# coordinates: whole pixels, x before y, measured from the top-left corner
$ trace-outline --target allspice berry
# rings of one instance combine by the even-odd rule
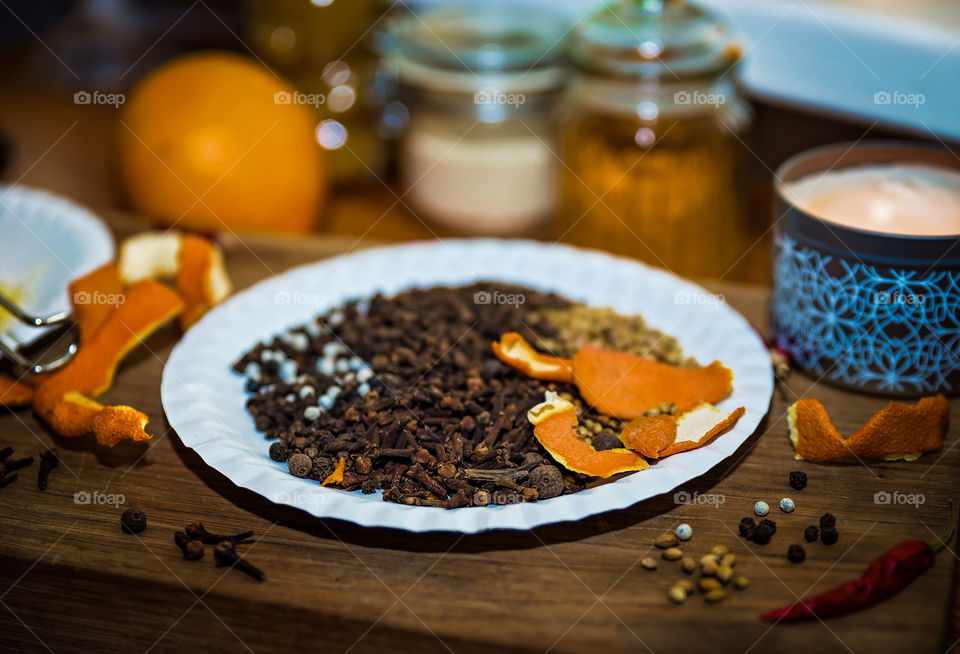
[[[539,499],[548,499],[559,496],[564,491],[564,485],[562,473],[555,466],[548,464],[541,464],[531,470],[529,474],[528,481],[530,486],[537,489]]]
[[[308,476],[311,471],[313,466],[312,461],[306,454],[298,453],[291,456],[288,461],[289,472],[294,476],[304,478]]]

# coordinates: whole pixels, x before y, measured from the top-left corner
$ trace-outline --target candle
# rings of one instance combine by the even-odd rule
[[[924,236],[943,236],[960,235],[960,172],[923,164],[894,163],[879,165],[866,165],[807,175],[786,185],[786,194],[796,206],[826,221],[853,228],[889,234]]]

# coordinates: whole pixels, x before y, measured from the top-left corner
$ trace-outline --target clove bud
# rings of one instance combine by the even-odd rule
[[[214,553],[217,567],[223,567],[228,566],[236,569],[244,573],[258,581],[265,581],[265,576],[263,572],[239,556],[236,551],[234,542],[230,540],[226,540],[217,544],[214,550]]]
[[[177,531],[174,535],[174,541],[181,550],[185,558],[189,560],[196,560],[202,557],[204,553],[203,544],[201,541],[192,539],[183,531]]]
[[[51,470],[59,465],[59,459],[55,450],[49,448],[44,452],[39,453],[40,460],[38,468],[38,476],[37,481],[39,490],[43,491],[47,489],[48,483],[48,476]]]
[[[201,522],[196,522],[186,526],[184,531],[189,538],[195,540],[199,540],[205,544],[217,544],[225,541],[242,542],[249,539],[254,535],[254,531],[248,531],[232,535],[217,534],[208,532]]]

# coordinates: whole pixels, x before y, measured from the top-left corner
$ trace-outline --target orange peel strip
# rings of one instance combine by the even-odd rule
[[[925,453],[941,450],[949,419],[949,403],[943,395],[922,398],[914,406],[892,401],[874,415],[850,437],[845,439],[836,428],[822,403],[814,398],[801,399],[788,408],[788,421],[790,437],[795,449],[795,457],[817,463],[869,460],[914,460]]]
[[[125,293],[123,302],[117,306],[89,341],[80,347],[71,361],[40,384],[34,396],[34,411],[62,435],[75,435],[84,425],[79,423],[68,428],[66,421],[75,407],[58,406],[67,392],[74,391],[81,395],[95,397],[106,391],[111,385],[118,365],[129,351],[182,309],[182,301],[177,293],[160,283],[148,280],[134,284]]]
[[[130,406],[123,405],[106,406],[96,414],[93,420],[92,429],[98,443],[103,446],[112,447],[123,440],[140,441],[150,439],[151,435],[144,430],[149,420],[146,414]]]
[[[0,375],[0,406],[4,406],[13,408],[27,406],[33,401],[33,386],[21,381]]]
[[[346,462],[345,458],[340,458],[332,473],[325,478],[325,480],[320,485],[325,486],[333,484],[342,484],[343,482]]]
[[[123,297],[123,287],[115,262],[111,261],[72,281],[68,288],[70,295],[73,316],[77,323],[81,343],[86,343],[106,320]]]
[[[648,458],[658,459],[704,446],[717,436],[731,428],[745,412],[745,408],[741,407],[727,414],[710,404],[705,403],[680,416],[673,416],[666,414],[637,418],[626,425],[620,436],[621,441],[629,448]]]
[[[548,393],[546,401],[531,409],[527,417],[534,426],[534,436],[559,464],[571,471],[596,477],[605,478],[624,472],[644,470],[649,468],[647,461],[632,451],[622,448],[598,451],[577,435],[576,430],[578,422],[574,408],[571,404]]]
[[[0,375],[0,406],[4,406],[14,408],[28,406],[33,401],[34,393],[34,388],[29,384]]]
[[[716,422],[717,417],[723,416],[723,412],[708,404],[705,404],[677,418],[677,426],[678,440],[665,448],[660,453],[661,459],[675,454],[692,450],[706,445],[717,436],[732,428],[745,412],[745,407],[739,407]],[[713,425],[704,432],[703,427],[704,423]],[[698,433],[703,435],[696,439]],[[702,420],[700,414],[704,414]]]
[[[571,360],[543,354],[535,350],[518,332],[507,332],[501,336],[500,341],[496,341],[492,344],[493,352],[501,361],[535,379],[565,383],[573,383],[574,379]]]
[[[59,435],[67,437],[80,437],[92,432],[99,444],[112,447],[123,440],[142,441],[152,437],[145,430],[148,420],[147,415],[134,408],[126,405],[105,406],[75,391],[65,392],[54,406],[49,424]]]
[[[642,416],[627,423],[619,436],[621,441],[629,449],[639,453],[645,457],[654,459],[659,458],[663,449],[675,442],[677,434],[677,422],[673,417],[667,414],[660,414],[653,416]]]
[[[128,283],[157,278],[175,278],[178,292],[184,297],[185,307],[180,316],[181,328],[186,329],[198,319],[210,308],[219,303],[230,294],[232,287],[225,265],[222,249],[214,242],[201,236],[176,232],[144,232],[127,238],[121,246],[119,270],[121,278]]]
[[[602,413],[623,419],[636,419],[662,402],[676,404],[678,413],[688,411],[703,403],[715,403],[729,395],[732,389],[732,372],[718,361],[702,368],[680,368],[628,353],[603,350],[587,344],[580,349],[573,359],[575,381],[583,399]]]
[[[222,252],[216,244],[205,238],[194,235],[184,235],[182,239],[178,260],[177,287],[185,302],[184,310],[179,317],[182,329],[186,329],[202,316],[205,312],[228,296],[231,290],[231,283],[226,271]]]

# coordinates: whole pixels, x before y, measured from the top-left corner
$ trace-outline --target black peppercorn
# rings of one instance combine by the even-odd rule
[[[805,550],[800,544],[793,544],[789,546],[787,553],[787,557],[789,561],[796,564],[805,561]]]
[[[838,531],[833,527],[827,527],[820,530],[820,539],[823,544],[828,545],[832,545],[837,542],[838,538]]]
[[[836,523],[836,517],[829,513],[824,513],[819,519],[819,525],[821,530],[826,528],[830,528],[835,527]]]
[[[796,490],[801,490],[805,488],[807,484],[807,474],[801,471],[794,471],[789,474],[789,483],[792,488]]]
[[[592,439],[592,444],[594,449],[600,451],[615,449],[624,447],[622,442],[618,436],[611,431],[607,431],[605,430]]]
[[[286,462],[290,456],[290,451],[286,444],[278,441],[271,444],[269,451],[269,455],[272,460],[279,462]]]
[[[804,537],[807,542],[814,542],[818,540],[819,536],[819,532],[818,528],[814,525],[810,525],[805,529],[804,533]]]
[[[145,513],[139,509],[135,508],[131,508],[124,511],[121,517],[121,527],[123,531],[129,534],[138,534],[144,531],[147,526],[147,519]]]
[[[756,525],[755,521],[750,517],[743,517],[738,526],[740,536],[748,539],[752,538]]]
[[[254,393],[258,391],[260,384],[252,379],[247,381],[245,387],[246,391],[250,393]]]
[[[754,542],[759,545],[765,545],[769,543],[776,530],[775,522],[767,520],[762,520],[753,531],[751,539]]]

